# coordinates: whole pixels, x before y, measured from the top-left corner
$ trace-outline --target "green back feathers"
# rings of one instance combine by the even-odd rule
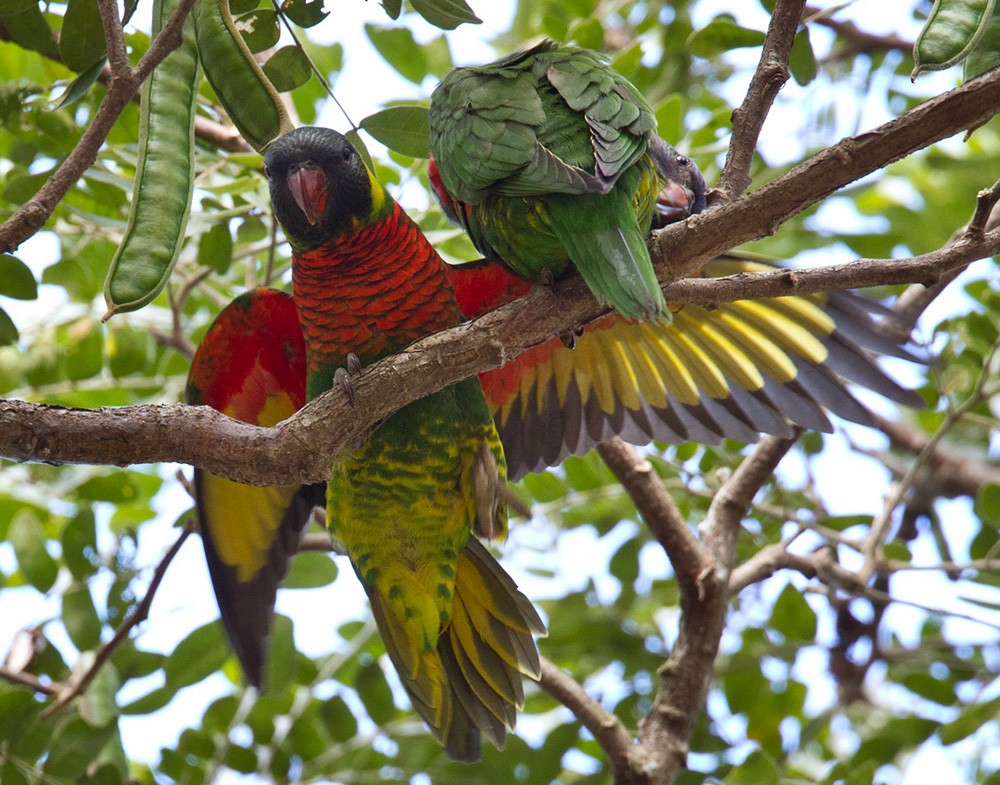
[[[532,280],[561,275],[572,261],[597,298],[629,318],[652,320],[669,317],[645,243],[661,180],[648,153],[656,130],[655,117],[642,95],[596,53],[547,42],[484,66],[456,69],[445,76],[431,97],[430,144],[442,184],[451,197],[466,208],[456,211],[477,247],[486,257],[504,261],[518,274]]]

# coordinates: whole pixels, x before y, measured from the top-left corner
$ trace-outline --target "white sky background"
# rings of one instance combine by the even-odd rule
[[[418,87],[398,76],[369,44],[363,32],[364,23],[391,24],[376,0],[338,0],[326,4],[332,16],[310,33],[317,40],[336,40],[345,45],[345,66],[333,89],[355,122],[381,108],[380,100],[427,96],[431,83]],[[172,564],[157,595],[150,620],[143,627],[138,643],[144,649],[168,651],[193,629],[218,617],[199,539],[192,537]],[[278,610],[296,620],[296,644],[309,655],[326,650],[330,632],[344,620],[338,613],[367,617],[367,601],[345,558],[337,561],[342,573],[333,586],[318,590],[279,592]],[[836,436],[824,456],[812,466],[833,513],[850,513],[878,508],[887,483],[879,464],[852,456],[842,435]],[[121,724],[130,756],[153,764],[158,760],[160,747],[170,743],[213,699],[229,691],[229,682],[217,675],[191,689],[184,689],[167,709],[151,717],[124,718]],[[491,60],[495,53],[484,41],[507,29],[514,9],[511,0],[469,0],[486,25],[464,25],[448,35],[453,58],[460,65]],[[759,148],[771,164],[776,165],[801,156],[801,143],[781,131],[795,127],[810,91],[789,81],[764,127]],[[613,553],[626,531],[600,541],[587,529],[564,534],[552,559],[566,585],[579,589],[592,576],[595,558],[579,554]],[[0,602],[0,653],[16,630],[33,625],[58,613],[58,607],[31,589],[5,592]],[[155,565],[177,535],[172,522],[191,503],[178,488],[159,497],[163,512],[158,521],[143,527],[138,564]],[[896,33],[914,39],[918,28],[899,29],[898,22],[907,18],[912,0],[858,0],[848,12],[872,33]],[[964,783],[948,753],[929,743],[915,757],[901,780],[906,785],[935,781]],[[921,572],[895,578],[894,590],[902,596],[940,606],[954,601],[954,584]],[[737,4],[716,0],[701,4],[695,26],[702,26],[718,13],[739,7],[739,18],[748,26],[764,29],[767,18],[756,2]],[[870,101],[859,109],[856,127],[842,129],[846,135],[890,119],[883,105]],[[952,620],[947,622],[949,631],[973,641],[996,639],[996,630]],[[735,104],[742,98],[759,50],[745,50],[736,56],[746,68],[745,81],[733,80],[729,100]],[[529,596],[538,597],[552,589],[515,565],[507,565]],[[920,79],[919,91],[940,91],[955,85],[958,73],[954,70]],[[850,226],[858,217],[836,202],[819,214],[818,221]],[[967,503],[949,503],[940,507],[949,516],[949,527],[971,529]],[[895,604],[889,611],[897,625],[913,631],[921,612]],[[797,664],[796,676],[812,686],[817,680],[808,676],[824,665],[807,655]],[[29,312],[44,314],[61,305],[54,302],[50,299],[27,305],[23,314],[9,309],[20,326]],[[52,259],[51,242],[42,235],[21,258]],[[946,298],[929,312],[925,323],[931,325],[963,304]],[[350,126],[332,103],[322,114],[321,122],[344,132]],[[532,523],[515,532],[513,539],[546,537],[544,524]],[[883,442],[879,436],[855,427],[849,437],[878,448]],[[158,685],[147,681],[122,694],[123,702],[139,697]],[[664,555],[644,553],[644,564],[661,573],[665,568]],[[421,22],[413,28],[418,41],[437,34],[439,30]],[[824,703],[829,699],[829,685],[817,685],[809,700]],[[847,261],[852,258],[845,249],[840,256],[808,259],[811,264]],[[850,84],[833,90],[843,90],[845,101],[857,102],[858,95]],[[227,775],[224,782],[254,782],[256,778]],[[0,563],[7,569],[10,556],[0,545]],[[814,47],[824,33],[813,27]],[[785,460],[782,471],[795,472],[797,468]],[[166,467],[164,475],[171,478],[176,467]],[[406,207],[407,193],[399,195]],[[844,491],[850,476],[850,493]],[[520,726],[530,732],[530,722]]]

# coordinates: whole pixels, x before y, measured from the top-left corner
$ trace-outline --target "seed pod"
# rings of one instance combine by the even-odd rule
[[[236,27],[229,9],[229,0],[197,0],[194,11],[198,48],[205,74],[222,105],[245,140],[258,151],[263,151],[270,142],[293,128],[285,108],[277,92],[264,74]]]
[[[104,293],[108,309],[101,321],[117,313],[136,310],[151,302],[165,286],[182,245],[193,191],[194,131],[195,104],[199,74],[198,59],[193,22],[189,18],[184,25],[182,44],[155,69],[144,84],[141,99],[139,147],[132,201],[125,235],[113,259],[106,279]],[[157,35],[178,4],[176,0],[153,0],[153,36]]]
[[[915,66],[911,74],[911,81],[924,71],[942,70],[962,61],[975,47],[989,24],[996,0],[935,0],[932,10],[914,45],[914,58]]]

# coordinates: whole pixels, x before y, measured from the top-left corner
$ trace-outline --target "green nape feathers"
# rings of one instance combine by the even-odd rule
[[[432,95],[430,113],[430,147],[445,188],[462,208],[457,212],[479,251],[491,259],[503,261],[525,279],[544,280],[561,276],[572,262],[597,298],[625,316],[649,321],[669,316],[645,243],[662,181],[649,151],[657,130],[654,115],[642,95],[595,53],[547,42],[484,66],[455,69],[444,77]]]

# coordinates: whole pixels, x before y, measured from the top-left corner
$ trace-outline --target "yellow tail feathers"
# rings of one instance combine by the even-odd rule
[[[523,707],[524,695],[521,677],[540,678],[539,658],[532,635],[544,635],[547,630],[534,608],[483,545],[472,536],[458,557],[450,620],[443,621],[434,647],[425,640],[412,640],[412,615],[400,614],[400,605],[367,586],[376,620],[389,655],[414,706],[453,759],[472,762],[480,758],[480,734],[502,750],[507,730],[513,730],[517,710]]]

